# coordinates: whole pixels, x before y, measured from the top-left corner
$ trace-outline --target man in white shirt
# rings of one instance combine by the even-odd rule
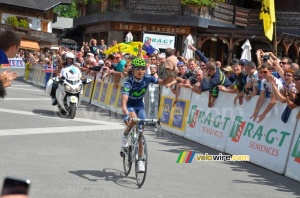
[[[273,79],[275,80],[275,83],[278,90],[280,90],[282,87],[283,86],[280,80],[276,78],[272,75],[273,67],[273,66],[267,63],[263,63],[261,67],[260,73],[262,74],[262,80],[263,78],[261,85],[261,90],[259,98],[256,103],[256,106],[253,115],[249,118],[251,119],[252,117],[254,122],[255,121],[257,117],[259,118],[257,122],[258,123],[262,121],[270,110],[271,110],[276,103],[276,97],[272,91],[272,86],[270,80]],[[268,105],[262,113],[258,116],[258,114],[265,100],[266,96],[266,92],[270,93],[271,99]]]

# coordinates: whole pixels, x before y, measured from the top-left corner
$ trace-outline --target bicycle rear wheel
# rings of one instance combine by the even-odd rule
[[[142,138],[143,146],[143,153],[142,160],[144,164],[145,168],[145,172],[139,173],[138,170],[138,154],[139,148],[138,143],[135,150],[135,168],[137,184],[140,187],[144,184],[146,176],[147,170],[147,163],[148,159],[147,146],[146,141],[144,135],[140,135],[140,138]]]

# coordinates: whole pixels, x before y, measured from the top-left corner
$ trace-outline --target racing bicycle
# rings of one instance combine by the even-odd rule
[[[129,146],[125,148],[123,148],[123,155],[122,153],[123,161],[123,165],[125,176],[128,176],[131,170],[133,161],[135,164],[135,172],[137,184],[140,187],[144,184],[146,176],[147,170],[148,155],[148,151],[145,137],[144,136],[138,129],[138,123],[140,122],[151,123],[155,123],[156,130],[161,130],[160,125],[160,120],[158,119],[147,119],[131,118],[130,120],[135,122],[136,123],[131,130],[129,135],[130,139]],[[145,170],[144,172],[138,172],[138,160],[142,160],[144,162]],[[143,149],[143,156],[139,157],[138,155],[139,151],[139,141],[137,141],[141,138],[142,139]]]

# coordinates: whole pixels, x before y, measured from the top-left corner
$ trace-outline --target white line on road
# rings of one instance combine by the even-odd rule
[[[76,126],[58,127],[54,127],[44,128],[46,127],[40,128],[36,128],[16,129],[10,129],[0,130],[0,136],[4,136],[21,135],[40,134],[57,133],[78,132],[95,131],[103,131],[116,129],[116,130],[125,128],[123,126],[109,125],[96,125],[92,126]]]
[[[34,87],[31,85],[13,85],[10,87]]]
[[[7,89],[18,89],[22,90],[26,91],[24,90],[30,91],[43,92],[45,92],[45,90],[41,90],[27,89],[14,87],[10,87]]]
[[[26,101],[41,100],[51,100],[51,98],[4,98],[4,100],[16,101],[20,101],[18,100],[22,101]]]
[[[8,109],[0,108],[0,112],[10,113],[22,115],[36,116],[40,116],[49,119],[59,119],[63,121],[67,121],[69,122],[73,121],[78,122],[92,123],[95,124],[112,125],[116,127],[118,127],[120,126],[124,128],[124,124],[113,122],[101,120],[97,120],[81,118],[76,118],[76,117],[73,119],[65,119],[57,117],[53,117],[45,116],[28,111],[24,111]]]

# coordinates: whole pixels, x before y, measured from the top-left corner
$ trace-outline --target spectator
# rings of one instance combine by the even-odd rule
[[[216,61],[216,65],[220,70],[222,67],[222,65],[220,61]]]
[[[246,75],[242,69],[241,64],[238,62],[234,62],[232,66],[232,69],[235,76],[235,80],[234,85],[233,85],[228,88],[222,85],[219,85],[219,90],[222,91],[230,93],[235,93],[237,94],[234,100],[234,104],[235,106],[238,99],[241,106],[243,102],[244,92],[244,87],[246,83]]]
[[[196,79],[197,77],[197,81],[194,85],[190,84],[189,83],[189,88],[194,92],[198,94],[199,94],[203,93],[201,91],[201,85],[203,78],[203,72],[202,70],[198,68],[195,73]]]
[[[90,46],[90,51],[94,56],[98,56],[99,52],[99,49],[97,45],[97,40],[95,39],[91,39],[89,44]]]
[[[292,63],[291,68],[293,70],[296,72],[298,69],[299,71],[299,65],[296,63]]]
[[[8,62],[8,58],[13,58],[18,53],[21,41],[21,37],[16,33],[12,31],[1,31],[0,34],[0,64],[7,64]],[[12,81],[17,78],[18,74],[14,72],[5,71],[5,72],[0,73],[0,97],[2,97],[2,98],[6,95],[5,88],[11,85]]]
[[[256,68],[256,66],[254,62],[250,61],[251,62],[246,63],[245,67],[245,71],[247,75],[246,80],[246,85],[244,87],[244,91],[246,95],[245,98],[246,101],[249,101],[253,96],[257,95],[257,89],[253,88],[257,86],[258,78],[258,74]]]
[[[298,70],[294,73],[294,77],[295,87],[297,89],[297,93],[295,99],[293,100],[289,99],[291,98],[287,96],[291,95],[290,94],[290,93],[286,88],[285,93],[286,99],[288,107],[291,109],[298,108],[296,107],[300,106],[300,70]],[[299,119],[300,119],[300,111],[299,111],[296,118]]]
[[[89,42],[83,42],[83,44],[81,48],[81,51],[83,51],[84,55],[85,58],[87,54],[88,53],[90,52],[90,49],[88,43]]]
[[[157,68],[155,64],[151,64],[153,65],[150,65],[150,75],[156,77],[154,78],[158,78],[157,72]]]
[[[165,67],[166,58],[165,54],[159,54],[157,58],[158,71],[157,69],[158,77],[161,79],[163,79],[167,77],[167,73]]]
[[[211,61],[210,61],[206,63],[207,69],[207,77],[210,77],[210,79],[211,80],[207,81],[203,79],[201,85],[201,93],[205,91],[209,91],[209,96],[208,107],[212,107],[214,105],[215,101],[218,96],[219,91],[218,86],[221,85],[228,87],[232,85],[232,84],[229,80],[220,69],[216,66],[215,62]]]
[[[167,59],[166,57],[165,69],[167,70],[168,75],[172,75],[170,76],[175,77],[177,74],[177,63],[179,62],[176,56],[175,55],[175,49],[167,48],[165,52],[166,54]]]
[[[232,67],[231,66],[227,66],[221,69],[224,73],[226,77],[230,80],[230,82],[234,83],[235,80],[234,75],[232,69]]]
[[[105,56],[104,51],[107,50],[107,45],[105,45],[105,43],[104,39],[102,39],[100,40],[99,51],[99,58],[101,59],[105,58]]]
[[[285,78],[284,79],[285,83],[283,87],[279,90],[276,89],[276,81],[275,79],[271,79],[272,91],[273,89],[277,100],[281,101],[282,103],[286,103],[287,101],[286,97],[289,97],[290,101],[292,101],[294,100],[296,96],[297,90],[295,86],[294,79],[294,75],[295,71],[291,69],[286,69],[284,73]],[[289,96],[286,96],[286,92],[287,94]]]
[[[276,103],[276,98],[274,92],[272,92],[272,87],[271,82],[275,81],[277,91],[278,89],[279,91],[282,87],[282,85],[281,81],[276,78],[272,75],[273,67],[268,63],[266,62],[262,64],[260,72],[262,75],[261,90],[260,95],[256,103],[256,104],[253,115],[249,119],[253,118],[253,121],[256,121],[257,116],[259,118],[258,123],[262,121],[270,110],[271,110]],[[269,103],[263,112],[259,115],[258,114],[265,100],[266,96],[266,92],[268,92],[271,97],[271,99]]]

